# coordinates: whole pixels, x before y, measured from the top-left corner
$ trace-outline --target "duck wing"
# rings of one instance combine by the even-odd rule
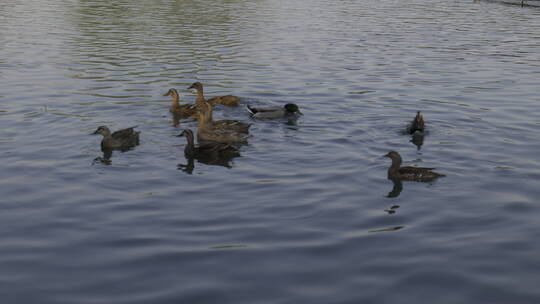
[[[134,131],[134,128],[138,127],[136,126],[128,128],[119,130],[112,133],[112,137],[115,139],[120,139],[132,136],[135,134],[138,134],[139,132]]]
[[[139,137],[140,131],[134,131],[135,126],[133,127],[124,129],[116,131],[111,135],[113,140],[116,143],[114,144],[119,146],[119,148],[129,148],[135,146],[139,144]]]
[[[231,130],[238,132],[244,133],[248,133],[250,128],[251,124],[238,121],[239,120],[219,120],[217,121],[213,121],[213,125],[215,128],[219,128]]]
[[[225,105],[234,106],[238,105],[240,98],[236,96],[230,95],[227,95],[223,96],[218,96],[208,99],[207,102],[211,104],[220,104]]]
[[[212,143],[205,143],[200,145],[197,149],[198,154],[213,155],[229,155],[238,154],[238,149],[232,145],[227,143],[219,143],[216,142]]]
[[[279,106],[275,107],[255,108],[254,108],[247,106],[248,112],[250,112],[252,116],[252,117],[259,118],[275,118],[284,117],[285,115],[285,111],[283,107],[279,107]]]
[[[229,130],[201,130],[200,127],[197,133],[199,140],[215,142],[222,143],[231,143],[235,142],[239,143],[243,143],[247,142],[248,135],[240,133]]]
[[[445,175],[432,171],[436,168],[416,167],[406,166],[399,168],[399,172],[400,178],[405,180],[422,181],[428,182],[433,180],[439,177],[444,177]]]
[[[185,104],[176,106],[170,108],[170,112],[174,114],[178,114],[182,116],[183,117],[188,117],[194,114],[197,110],[198,109],[196,105],[192,104]]]

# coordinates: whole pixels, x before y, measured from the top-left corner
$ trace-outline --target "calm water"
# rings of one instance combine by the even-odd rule
[[[131,1],[44,1],[3,0],[0,10],[0,263],[0,303],[499,303],[540,303],[540,206],[540,104],[539,100],[540,56],[540,9],[469,0],[380,0],[350,1],[327,0]],[[169,97],[161,96],[171,87],[178,88],[185,103],[196,99],[186,88],[197,79],[206,85],[206,95],[235,94],[251,105],[298,103],[305,115],[294,124],[281,121],[253,121],[250,140],[229,168],[196,163],[191,175],[176,167],[186,163],[183,153],[185,138],[174,137],[185,128],[197,128],[193,120],[175,122],[168,113]],[[138,125],[142,144],[132,151],[113,153],[110,166],[93,160],[101,155],[100,137],[88,135],[101,124],[116,129]],[[390,160],[381,156],[391,150],[399,151],[407,164],[434,167],[448,176],[433,183],[404,182],[401,190],[385,177]],[[419,150],[401,131],[418,109],[423,111],[430,132]],[[250,120],[243,108],[216,108],[214,117]]]

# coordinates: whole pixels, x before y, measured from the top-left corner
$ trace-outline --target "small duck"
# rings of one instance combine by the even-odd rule
[[[241,133],[245,133],[245,134],[249,133],[249,129],[252,125],[250,123],[246,123],[236,120],[221,120],[213,121],[213,107],[209,103],[205,101],[206,102],[202,102],[203,115],[204,115],[206,124],[209,129],[217,129],[228,130]]]
[[[383,156],[388,157],[392,160],[392,164],[388,170],[388,179],[394,180],[413,181],[426,182],[430,182],[440,177],[444,177],[445,175],[431,171],[435,168],[428,168],[407,166],[401,167],[402,159],[398,152],[391,151]]]
[[[101,143],[102,150],[117,150],[126,151],[138,145],[139,143],[139,136],[140,132],[134,131],[134,127],[119,130],[111,134],[111,132],[107,126],[101,126],[92,134],[99,134],[103,135],[103,139]]]
[[[210,105],[219,104],[230,106],[237,106],[239,102],[240,98],[236,96],[231,95],[219,96],[211,98],[207,100],[204,97],[203,87],[202,83],[198,82],[194,82],[188,89],[195,89],[197,92],[197,100],[196,98],[197,104],[199,104],[203,102],[201,101],[205,101],[209,103]]]
[[[201,159],[205,160],[217,158],[230,158],[235,157],[240,155],[238,149],[234,146],[228,143],[210,142],[202,144],[195,146],[194,141],[194,137],[193,133],[190,129],[186,129],[176,136],[180,137],[182,136],[186,137],[187,143],[184,150],[185,157],[189,159],[190,158]]]
[[[179,95],[176,89],[172,88],[170,89],[169,89],[167,93],[162,96],[171,96],[172,98],[172,102],[170,106],[169,110],[171,113],[180,115],[183,117],[188,117],[194,114],[197,109],[197,105],[193,104],[180,104],[179,99]]]
[[[425,126],[424,120],[421,111],[418,111],[416,116],[410,123],[407,127],[407,130],[408,134],[415,134],[422,135],[424,134]]]
[[[298,106],[295,104],[289,103],[281,107],[269,107],[263,108],[250,107],[248,104],[246,107],[247,110],[253,118],[279,118],[286,117],[290,116],[303,115],[300,111]]]
[[[199,141],[207,141],[225,143],[243,143],[247,142],[248,135],[230,130],[213,128],[211,128],[207,123],[207,119],[203,113],[198,111],[189,118],[197,119],[199,123],[199,127],[197,131],[197,137]]]

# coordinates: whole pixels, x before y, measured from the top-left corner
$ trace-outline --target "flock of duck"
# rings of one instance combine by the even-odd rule
[[[213,120],[213,107],[217,104],[228,106],[238,106],[240,98],[232,95],[220,96],[206,99],[204,95],[203,86],[200,82],[195,82],[187,89],[195,89],[197,93],[196,102],[192,104],[180,104],[179,95],[176,89],[170,89],[164,96],[173,97],[169,110],[175,117],[196,119],[199,123],[196,134],[199,145],[195,145],[195,137],[193,131],[189,129],[185,129],[178,135],[186,138],[187,143],[184,150],[185,157],[188,161],[187,170],[193,169],[193,163],[195,159],[201,162],[211,164],[227,164],[230,159],[239,156],[239,145],[247,142],[251,123],[234,120]],[[411,181],[430,182],[445,175],[434,172],[432,168],[405,166],[401,166],[402,159],[399,153],[395,151],[391,151],[383,156],[390,158],[392,163],[388,170],[388,179],[395,181]],[[135,131],[133,127],[116,131],[112,133],[107,126],[101,126],[92,134],[100,134],[104,137],[101,142],[101,148],[105,155],[110,157],[112,150],[126,151],[138,145],[140,131]],[[295,118],[302,114],[296,104],[289,103],[281,107],[252,107],[247,104],[246,109],[252,118],[272,119],[279,118]],[[411,135],[413,143],[422,142],[425,132],[425,124],[422,113],[418,111],[414,119],[408,124],[406,132]]]

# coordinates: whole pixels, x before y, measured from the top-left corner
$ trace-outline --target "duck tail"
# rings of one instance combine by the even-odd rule
[[[252,108],[248,105],[246,105],[246,111],[251,115],[253,115],[257,113],[257,111],[253,108]]]

